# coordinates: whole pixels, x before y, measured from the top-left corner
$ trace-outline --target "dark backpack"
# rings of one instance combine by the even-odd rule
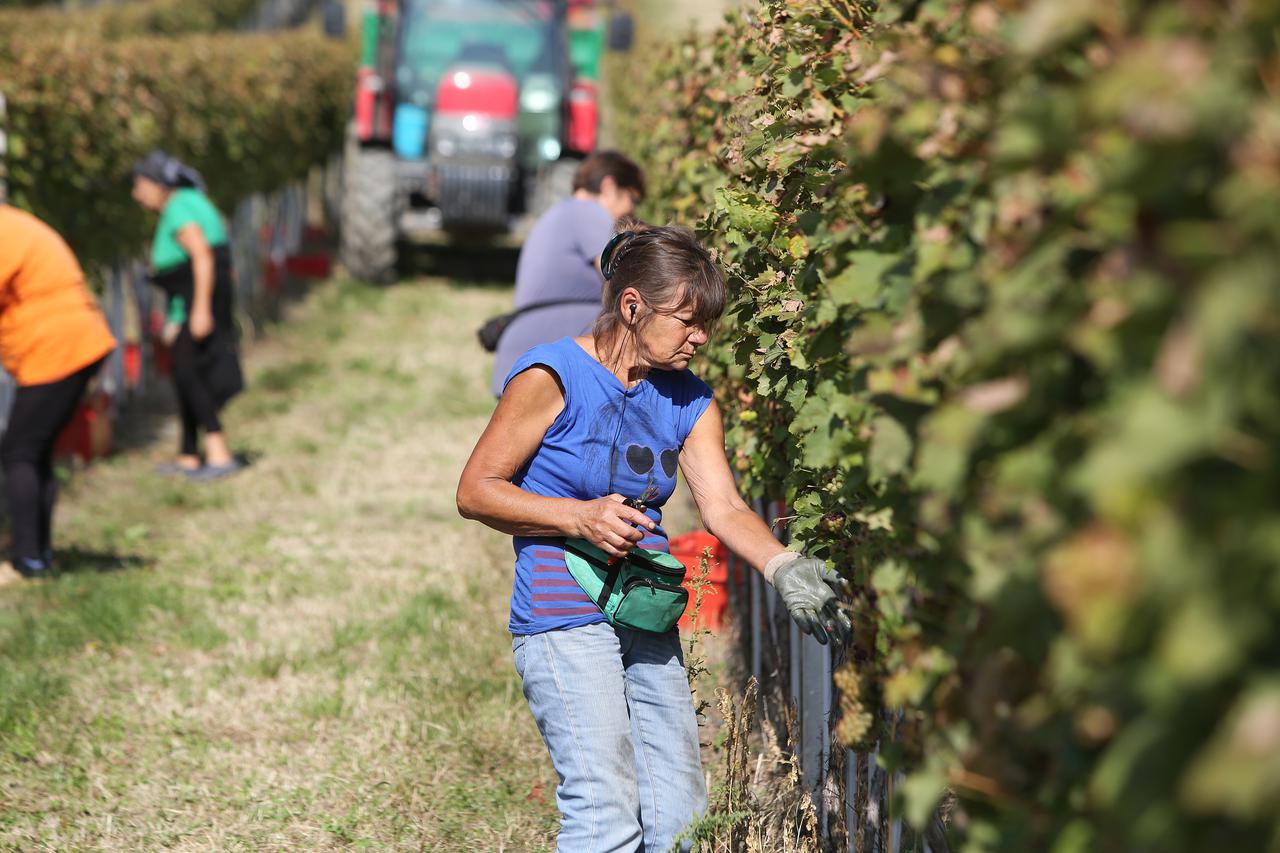
[[[542,308],[570,304],[599,304],[593,299],[589,300],[580,298],[566,298],[530,304],[516,310],[489,318],[477,331],[477,337],[482,347],[488,352],[495,352],[497,348],[502,335],[514,320],[522,314]]]

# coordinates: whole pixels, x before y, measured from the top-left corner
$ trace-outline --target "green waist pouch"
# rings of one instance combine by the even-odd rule
[[[635,549],[622,559],[609,566],[609,555],[583,539],[566,539],[565,554],[568,570],[586,594],[597,604],[610,624],[643,631],[663,633],[674,627],[687,606],[688,592],[682,585],[686,568],[670,554],[656,550]]]

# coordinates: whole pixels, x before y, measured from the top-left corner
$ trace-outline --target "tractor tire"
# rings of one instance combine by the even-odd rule
[[[395,155],[389,151],[374,149],[362,149],[353,146],[345,157],[340,236],[341,259],[351,277],[375,283],[385,283],[394,280],[396,275],[399,206]]]

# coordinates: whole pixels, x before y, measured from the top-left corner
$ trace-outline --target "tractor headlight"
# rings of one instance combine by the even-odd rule
[[[554,109],[560,96],[560,89],[554,77],[544,73],[532,73],[525,79],[520,92],[520,108],[522,112],[533,113],[545,113]]]
[[[529,112],[545,112],[552,108],[554,101],[554,93],[542,88],[527,87],[521,95],[520,104],[522,110]]]

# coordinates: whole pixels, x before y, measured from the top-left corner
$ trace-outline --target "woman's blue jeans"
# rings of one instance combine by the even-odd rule
[[[706,809],[707,794],[700,758],[697,724],[676,630],[662,635],[597,624],[513,638],[513,649],[524,692],[558,774],[557,801],[561,816],[557,853],[667,853],[677,835]]]

